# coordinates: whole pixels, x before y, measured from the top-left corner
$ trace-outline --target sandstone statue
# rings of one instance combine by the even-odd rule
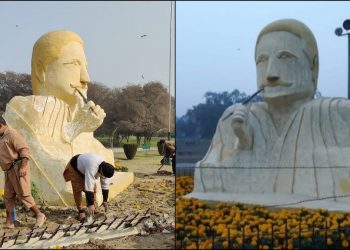
[[[265,204],[265,205],[294,204],[298,206],[341,209],[350,204],[350,101],[344,98],[314,98],[316,89],[319,65],[318,49],[314,35],[306,25],[294,19],[283,19],[268,24],[260,33],[257,39],[255,51],[255,58],[257,74],[257,89],[261,91],[262,102],[251,102],[245,105],[235,104],[225,110],[219,121],[209,149],[204,158],[196,164],[194,186],[194,191],[187,197],[195,197],[205,199],[212,199]]]
[[[3,116],[8,124],[19,131],[27,141],[31,152],[32,180],[38,187],[43,199],[52,204],[74,204],[71,187],[63,178],[63,171],[68,162],[74,155],[84,153],[97,153],[109,163],[114,165],[114,158],[112,150],[106,148],[93,136],[93,132],[101,125],[106,115],[103,109],[91,101],[87,101],[87,90],[90,79],[87,70],[87,62],[84,51],[84,43],[78,35],[70,31],[64,30],[48,32],[38,39],[33,47],[32,60],[31,64],[32,68],[31,72],[33,95],[29,96],[14,96],[7,105]],[[125,173],[119,173],[111,180],[110,197],[115,196],[118,189],[132,182],[133,175]],[[102,198],[97,196],[97,202],[101,204]],[[119,183],[115,184],[117,179]]]

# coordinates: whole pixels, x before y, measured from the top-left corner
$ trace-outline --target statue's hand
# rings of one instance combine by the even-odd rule
[[[244,105],[241,105],[236,107],[233,113],[232,124],[233,129],[235,134],[239,139],[239,148],[244,150],[251,149],[252,145],[252,133],[250,125],[248,123],[248,112],[249,112],[248,108]]]
[[[72,120],[66,123],[64,129],[64,133],[63,137],[65,141],[70,142],[74,140],[80,133],[85,132],[92,132],[96,130],[102,123],[106,115],[103,109],[99,105],[95,105],[94,101],[89,101],[85,104],[82,98],[79,97],[79,101],[76,107],[72,112]]]
[[[74,122],[77,122],[81,124],[82,132],[92,132],[96,130],[102,123],[106,115],[104,111],[99,105],[94,105],[96,104],[92,101],[87,102],[89,103],[84,104],[81,108],[77,110],[76,116],[74,118]]]

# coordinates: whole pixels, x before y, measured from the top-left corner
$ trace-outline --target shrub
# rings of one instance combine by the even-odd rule
[[[116,171],[121,172],[128,172],[128,168],[126,166],[122,166],[117,162],[115,162],[114,167],[116,170]]]
[[[136,154],[138,146],[138,144],[124,144],[123,146],[124,152],[127,158],[128,159],[130,160],[134,158]]]
[[[36,202],[37,201],[40,199],[40,196],[38,188],[34,182],[31,182],[31,194]]]

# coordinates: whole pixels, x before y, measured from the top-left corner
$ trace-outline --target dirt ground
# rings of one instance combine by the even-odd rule
[[[115,159],[119,164],[128,168],[130,172],[134,172],[135,178],[134,182],[125,190],[109,202],[109,210],[106,217],[124,217],[127,215],[133,215],[137,213],[144,214],[148,209],[151,216],[147,221],[158,226],[146,229],[143,221],[138,226],[141,232],[141,235],[130,236],[107,241],[93,240],[86,244],[74,245],[64,248],[73,249],[123,249],[127,248],[136,249],[175,249],[175,238],[174,234],[175,222],[175,178],[171,171],[171,166],[163,166],[160,172],[156,173],[160,166],[161,157],[157,151],[138,151],[134,160],[127,160],[123,152],[115,152]],[[65,224],[78,223],[76,207],[58,207],[48,206],[44,204],[37,204],[47,216],[46,226],[50,229],[56,227],[60,224]],[[19,229],[23,232],[30,231],[36,222],[32,212],[26,212],[25,209],[18,205],[17,208],[17,220],[15,229],[1,229],[0,233],[5,232],[16,233]],[[4,226],[5,220],[5,209],[1,208],[2,214],[0,222]],[[103,215],[101,206],[95,214],[96,218]]]

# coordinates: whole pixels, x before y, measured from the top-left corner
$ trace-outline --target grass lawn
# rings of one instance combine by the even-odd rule
[[[151,150],[149,151],[137,151],[136,155],[135,155],[134,159],[130,160],[127,159],[124,153],[125,152],[114,152],[115,161],[119,163],[122,166],[126,166],[129,170],[129,172],[132,172],[146,174],[152,174],[156,173],[158,169],[161,165],[160,160],[164,157],[160,155],[159,154],[157,150]],[[167,166],[165,165],[160,169],[163,170],[170,171],[171,173],[172,169],[171,166]]]
[[[96,137],[105,147],[109,147],[111,146],[110,137]],[[161,139],[166,139],[167,141],[167,137],[152,137],[151,141],[148,143],[150,147],[157,147],[157,142]],[[129,141],[129,143],[136,143],[136,136],[130,136]],[[126,140],[124,139],[121,144],[123,145],[125,142],[126,144]],[[143,137],[141,140],[141,145],[139,146],[142,146],[143,142]],[[116,142],[114,142],[114,148]],[[170,139],[173,140],[174,140],[174,138]]]

